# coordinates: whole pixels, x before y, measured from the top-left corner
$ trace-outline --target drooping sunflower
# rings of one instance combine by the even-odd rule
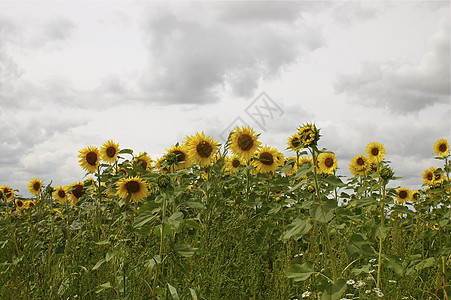
[[[296,151],[300,148],[298,148],[301,144],[300,138],[298,134],[293,134],[293,135],[289,137],[287,142],[288,148],[294,151]]]
[[[167,148],[167,153],[175,155],[176,160],[174,166],[176,171],[177,170],[184,169],[184,168],[188,167],[188,163],[189,159],[188,153],[186,149],[178,144],[177,144],[168,149]]]
[[[310,147],[308,146],[316,145],[318,141],[320,136],[319,131],[314,124],[310,124],[308,123],[299,128],[299,129],[297,134],[299,138],[299,140],[303,148]]]
[[[136,202],[140,201],[142,199],[147,196],[148,190],[145,182],[139,176],[130,177],[121,179],[117,184],[118,194],[122,199],[127,199],[130,195],[130,200]]]
[[[153,161],[149,155],[145,152],[140,152],[138,156],[134,158],[135,162],[141,166],[144,170],[150,171],[153,169],[152,164]]]
[[[413,197],[412,191],[410,189],[406,188],[400,188],[398,189],[397,190],[397,202],[400,203],[404,203],[408,201],[412,201]]]
[[[447,140],[442,138],[437,141],[434,146],[434,153],[440,156],[445,156],[449,154],[449,145]]]
[[[5,200],[8,201],[12,200],[14,197],[14,192],[9,186],[3,185],[0,188],[1,191]]]
[[[334,153],[323,153],[318,156],[317,161],[317,165],[319,172],[319,173],[326,174],[333,174],[334,171],[337,167],[337,161],[336,157]]]
[[[351,174],[355,175],[364,175],[369,171],[371,170],[371,163],[369,163],[367,159],[362,155],[364,154],[359,154],[352,159],[350,164],[349,167]]]
[[[256,156],[252,163],[255,168],[256,172],[261,173],[266,173],[273,172],[279,168],[283,163],[283,157],[279,154],[282,154],[276,149],[266,145],[257,151]]]
[[[254,129],[249,126],[243,126],[240,128],[237,126],[231,134],[230,139],[230,148],[233,154],[247,161],[254,155],[261,145],[261,143],[258,139],[258,135],[256,135]]]
[[[185,142],[184,146],[188,153],[189,158],[191,163],[197,164],[202,167],[208,166],[211,162],[215,155],[218,150],[217,141],[215,141],[209,136],[205,136],[204,132],[201,132],[201,134],[197,133],[195,136],[187,136]]]
[[[29,182],[28,187],[28,191],[33,195],[37,196],[41,193],[42,189],[42,183],[38,178],[34,178]]]
[[[117,159],[117,158],[119,151],[119,144],[112,141],[113,140],[109,140],[104,143],[100,149],[100,153],[101,157],[102,160],[108,163],[114,163]]]
[[[69,199],[72,205],[75,206],[78,202],[81,197],[85,194],[84,187],[84,183],[79,181],[76,181],[78,182],[72,184],[68,187]]]
[[[60,185],[58,186],[57,186],[52,194],[53,198],[59,203],[64,203],[66,202],[68,198],[67,187],[63,187]]]
[[[385,155],[386,151],[384,145],[379,143],[373,142],[368,144],[365,151],[367,155],[369,162],[378,164],[377,163],[381,162]]]
[[[438,169],[435,167],[431,167],[427,169],[422,173],[423,182],[429,186],[434,185],[435,183],[435,171]]]
[[[237,156],[233,156],[231,157],[226,157],[225,159],[224,170],[227,172],[234,173],[238,171],[239,170],[239,166],[245,166],[246,164],[244,160]]]
[[[98,148],[94,146],[89,146],[79,151],[79,153],[78,157],[80,158],[79,162],[82,168],[86,171],[90,173],[95,173],[100,163],[100,157]]]

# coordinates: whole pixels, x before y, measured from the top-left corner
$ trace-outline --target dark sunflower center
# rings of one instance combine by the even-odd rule
[[[35,206],[34,202],[30,202],[29,205],[29,207],[34,207]]]
[[[427,173],[426,176],[427,180],[432,180],[434,178],[432,173]]]
[[[377,148],[373,148],[371,149],[371,153],[373,156],[377,156],[379,153],[379,149]]]
[[[235,168],[236,168],[240,165],[240,161],[238,159],[234,159],[232,162],[232,166]]]
[[[17,207],[19,207],[19,208],[23,206],[23,202],[20,200],[19,199],[16,203]]]
[[[127,174],[127,172],[124,168],[120,168],[119,171],[120,172],[124,173],[122,174]]]
[[[295,148],[297,148],[300,144],[300,139],[298,137],[294,137],[291,141],[292,146]]]
[[[131,194],[139,192],[141,187],[140,188],[140,184],[136,181],[128,181],[125,185],[126,190]]]
[[[403,190],[399,192],[399,196],[402,200],[403,199],[407,198],[407,192]]]
[[[72,191],[73,196],[78,199],[83,196],[84,192],[83,190],[83,186],[81,185],[76,185],[76,186]]]
[[[359,157],[356,162],[357,162],[357,165],[362,166],[365,164],[364,159],[361,157]]]
[[[88,164],[92,165],[96,165],[97,161],[97,154],[94,152],[89,152],[86,156],[86,160],[88,163]]]
[[[249,150],[253,147],[254,143],[252,138],[250,135],[246,134],[243,134],[238,137],[238,145],[241,151],[247,151]]]
[[[41,187],[41,186],[39,182],[35,182],[33,186],[33,188],[35,191],[39,191]]]
[[[109,146],[106,150],[106,153],[108,157],[113,158],[115,156],[116,152],[116,151],[115,147],[110,146],[110,148]]]
[[[4,195],[5,193],[6,198],[10,198],[12,195],[12,191],[6,188],[4,191]]]
[[[440,152],[445,152],[447,149],[447,145],[443,143],[441,144],[440,144],[438,148]]]
[[[186,159],[185,155],[182,151],[176,150],[172,152],[175,154],[176,154],[177,162],[180,162],[178,163],[185,161]]]
[[[272,165],[274,161],[272,153],[264,152],[260,154],[259,158],[260,158],[262,163],[266,165]]]
[[[334,165],[334,161],[333,158],[329,157],[327,157],[324,162],[326,167],[329,168],[330,168]]]
[[[208,158],[212,152],[213,150],[212,146],[207,142],[205,141],[203,141],[199,143],[196,148],[198,154],[203,158]]]
[[[58,192],[58,196],[61,198],[65,198],[66,194],[64,190],[59,190]]]
[[[146,170],[147,168],[147,162],[145,160],[141,159],[139,159],[138,162],[141,166],[142,168]]]
[[[435,180],[440,180],[441,176],[440,174],[435,174]]]

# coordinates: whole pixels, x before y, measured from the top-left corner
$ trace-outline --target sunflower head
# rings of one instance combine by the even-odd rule
[[[230,148],[233,154],[241,158],[246,160],[250,160],[250,159],[259,148],[261,146],[261,142],[258,141],[258,135],[256,135],[254,130],[249,126],[243,126],[240,128],[237,126],[231,134],[230,137]]]
[[[299,128],[297,135],[298,135],[300,144],[302,148],[305,148],[316,145],[318,141],[320,136],[319,131],[320,131],[314,124],[310,124],[308,123]]]
[[[392,169],[388,166],[384,166],[380,169],[379,174],[381,178],[382,178],[384,182],[388,182],[390,180],[394,177],[394,173]]]
[[[412,200],[412,192],[410,189],[406,188],[401,188],[397,189],[397,202],[401,204]]]
[[[413,192],[412,190],[412,201],[414,202],[418,202],[420,199],[421,195],[419,191],[418,190],[414,190]]]
[[[197,164],[202,167],[206,167],[206,166],[210,165],[218,149],[217,141],[215,141],[209,136],[205,136],[204,132],[199,133],[194,136],[187,136],[185,142],[184,146],[188,154],[190,162]]]
[[[140,177],[136,176],[134,177],[130,177],[121,179],[117,184],[119,198],[120,197],[125,200],[129,198],[132,201],[137,202],[147,196],[148,190],[145,182]]]
[[[150,157],[146,152],[140,152],[138,156],[134,158],[136,164],[141,166],[144,170],[151,171],[152,169],[152,164],[153,160]]]
[[[237,156],[233,156],[231,157],[227,157],[225,158],[224,169],[227,172],[234,173],[238,171],[240,166],[244,166],[246,165],[244,161],[244,160]]]
[[[16,206],[17,209],[21,209],[24,208],[24,201],[23,201],[20,199],[16,199],[14,202]]]
[[[100,149],[100,153],[101,157],[102,160],[108,163],[114,163],[117,159],[117,158],[119,151],[119,144],[116,143],[111,140],[109,140],[104,143]]]
[[[379,143],[373,142],[368,144],[365,151],[367,155],[368,161],[372,163],[380,163],[383,159],[385,155],[386,151],[384,145]]]
[[[188,161],[189,159],[187,150],[183,147],[178,144],[177,144],[168,149],[167,148],[167,153],[164,157],[169,166],[174,166],[175,170],[179,170],[188,167]]]
[[[442,138],[437,141],[434,146],[434,152],[439,156],[443,156],[443,157],[449,154],[449,145],[447,140]]]
[[[371,163],[361,154],[359,154],[352,159],[350,164],[349,167],[351,174],[355,175],[364,175],[369,171],[371,170]]]
[[[299,135],[297,134],[293,134],[293,135],[289,137],[287,142],[288,148],[294,151],[297,151],[301,145],[301,141]]]
[[[160,189],[164,189],[170,186],[170,177],[164,173],[157,178],[157,182],[158,186]]]
[[[431,167],[427,169],[422,173],[423,182],[429,186],[431,186],[435,184],[435,173],[437,169],[436,167]]]
[[[100,156],[98,148],[93,146],[89,146],[79,151],[79,162],[82,168],[89,173],[95,173],[100,163]]]
[[[52,195],[55,200],[59,203],[63,203],[67,201],[68,196],[67,187],[63,187],[60,185],[56,187]]]
[[[28,190],[31,194],[36,196],[40,194],[42,190],[42,183],[38,178],[34,178],[29,182],[28,186]]]
[[[290,158],[286,158],[283,163],[284,166],[289,165],[291,166],[291,168],[283,172],[286,173],[288,175],[293,175],[295,174],[297,170],[296,157],[288,157]]]
[[[70,185],[68,189],[69,194],[69,198],[72,205],[76,205],[81,197],[85,194],[84,185],[84,183],[83,182],[77,181],[77,182]]]
[[[3,196],[2,199],[6,199],[4,200],[9,201],[13,199],[14,197],[14,192],[9,186],[3,185],[0,187],[0,191],[1,191]]]
[[[337,167],[337,161],[336,157],[334,153],[323,153],[318,156],[317,161],[317,165],[319,173],[326,174],[333,174]]]
[[[35,203],[31,200],[27,200],[29,201],[25,201],[23,205],[24,208],[27,209],[35,206]]]
[[[265,145],[264,147],[260,148],[256,155],[256,156],[252,163],[256,170],[256,172],[263,173],[275,172],[283,163],[283,157],[280,152],[276,149]]]

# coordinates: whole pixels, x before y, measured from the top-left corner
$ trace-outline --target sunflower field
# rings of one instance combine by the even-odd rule
[[[67,186],[44,185],[39,178],[31,178],[28,187],[33,199],[21,197],[18,190],[3,184],[0,189],[0,299],[297,299],[448,299],[451,295],[451,244],[450,157],[448,140],[441,139],[432,147],[442,167],[430,167],[417,177],[424,183],[421,189],[415,191],[396,185],[396,174],[385,159],[385,146],[379,143],[371,143],[352,159],[349,168],[352,178],[335,175],[339,163],[333,152],[320,147],[320,129],[309,123],[301,126],[286,142],[293,157],[285,157],[278,149],[261,143],[252,127],[236,127],[230,134],[227,142],[221,145],[210,136],[198,133],[167,149],[162,157],[154,160],[147,152],[136,153],[131,149],[122,149],[111,139],[100,147],[89,146],[79,151],[79,165],[87,172],[85,177]]]

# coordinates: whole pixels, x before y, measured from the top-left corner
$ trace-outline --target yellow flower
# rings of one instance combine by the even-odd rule
[[[434,148],[434,153],[440,156],[445,156],[449,154],[449,145],[447,140],[445,139],[440,139],[435,143]]]
[[[197,164],[202,167],[205,167],[211,164],[211,162],[215,155],[218,149],[217,142],[213,140],[210,136],[205,136],[204,132],[201,132],[201,134],[197,133],[193,136],[186,137],[185,148],[188,152],[189,158],[191,163]]]
[[[405,188],[401,188],[397,189],[397,202],[400,203],[404,203],[408,201],[412,201],[413,197],[412,191],[409,190],[411,189]]]
[[[413,192],[412,190],[412,202],[418,202],[420,199],[421,195],[418,190],[414,190]]]
[[[29,182],[28,186],[28,190],[32,195],[36,195],[36,196],[40,194],[42,190],[42,183],[38,178],[34,178]]]
[[[300,148],[298,148],[301,144],[300,138],[298,134],[294,134],[288,138],[288,143],[287,141],[288,148],[292,150],[296,151]]]
[[[367,155],[368,160],[372,163],[376,163],[376,164],[382,161],[385,155],[386,151],[384,145],[379,143],[373,142],[369,144],[368,144],[365,151]]]
[[[285,167],[288,163],[289,164],[291,165],[291,169],[284,171],[287,175],[293,175],[295,174],[297,170],[296,157],[290,157],[286,159],[285,158],[283,166],[284,165]]]
[[[238,171],[239,170],[239,166],[245,166],[245,162],[237,156],[231,156],[233,157],[228,158],[230,157],[225,158],[224,170],[227,172],[233,173]]]
[[[119,144],[116,143],[111,140],[109,140],[104,143],[100,149],[100,153],[101,157],[102,160],[108,163],[114,163],[117,159],[117,158],[119,151]]]
[[[5,185],[2,185],[0,188],[0,190],[2,193],[5,200],[8,201],[12,200],[14,197],[14,191],[9,187]]]
[[[77,183],[74,183],[68,187],[69,194],[69,198],[72,205],[75,206],[78,202],[81,197],[85,194],[84,187],[84,183],[79,181],[75,182]]]
[[[230,139],[231,143],[230,144],[230,148],[233,154],[239,157],[248,161],[250,160],[261,145],[261,142],[258,141],[258,135],[256,135],[253,129],[249,126],[243,126],[240,128],[237,126],[231,134]]]
[[[135,162],[139,165],[145,170],[151,171],[152,169],[152,164],[153,160],[150,157],[146,152],[140,152],[138,156],[134,158]]]
[[[52,194],[53,198],[59,203],[64,203],[67,201],[68,195],[67,191],[67,187],[63,187],[60,185],[58,186],[57,186]]]
[[[300,168],[306,163],[308,163],[310,168],[311,167],[313,166],[313,159],[311,157],[303,156],[301,157],[299,157],[299,162],[298,160],[299,168]],[[307,175],[305,175],[300,178],[302,179],[306,179],[307,177]]]
[[[435,184],[435,173],[437,169],[436,167],[431,167],[427,169],[422,173],[423,182],[428,185],[430,186]]]
[[[337,167],[337,161],[336,157],[334,153],[323,153],[318,156],[317,160],[317,164],[319,171],[319,173],[329,174],[333,174],[334,171]]]
[[[165,165],[166,159],[165,161],[165,157],[160,157],[162,158],[157,159],[157,161],[155,165],[155,167],[158,171],[160,173],[164,174],[170,172],[169,166],[167,165]]]
[[[131,177],[121,179],[117,184],[119,198],[120,197],[123,199],[127,199],[129,196],[131,201],[137,202],[147,196],[148,190],[146,184],[142,179],[137,176]]]
[[[92,146],[88,146],[80,151],[78,157],[80,158],[79,162],[82,168],[89,173],[95,173],[100,163],[99,156],[99,151],[96,147]]]
[[[307,122],[307,124],[301,127],[298,131],[299,141],[303,148],[310,147],[308,146],[316,145],[318,140],[319,140],[320,134],[319,136],[319,131],[314,124],[308,124]]]
[[[27,200],[29,201],[25,201],[23,204],[23,208],[27,209],[35,206],[35,203],[31,200]]]
[[[371,170],[371,165],[368,161],[363,155],[364,154],[359,154],[352,159],[350,164],[349,167],[351,174],[356,175],[364,175],[369,171]]]
[[[188,165],[189,157],[188,158],[188,153],[185,148],[177,144],[173,146],[169,149],[167,149],[168,154],[172,154],[175,155],[176,159],[176,163],[174,166],[175,170],[179,170],[184,169],[189,166]]]
[[[256,155],[256,159],[254,159],[252,163],[256,170],[256,172],[265,173],[273,172],[279,168],[283,163],[283,158],[280,153],[276,149],[265,145],[264,147],[260,148]]]
[[[17,199],[14,201],[17,209],[20,209],[24,208],[24,202],[22,200],[18,199]]]

